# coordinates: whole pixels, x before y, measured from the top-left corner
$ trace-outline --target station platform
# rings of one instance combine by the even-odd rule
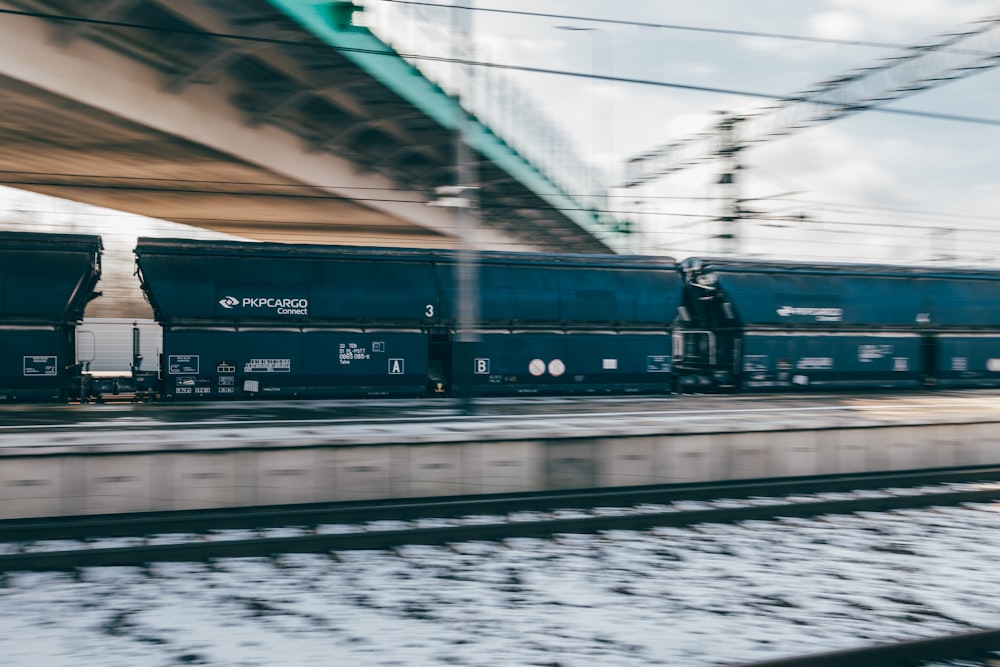
[[[187,404],[0,405],[0,518],[71,515],[516,492],[555,489],[626,486],[1000,464],[1000,391],[953,391],[928,393],[860,394],[479,399],[472,403],[447,400],[330,401]]]

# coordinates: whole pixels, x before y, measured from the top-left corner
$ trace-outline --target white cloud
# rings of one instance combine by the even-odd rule
[[[861,39],[864,35],[865,23],[858,14],[844,11],[828,11],[815,15],[809,19],[809,31],[812,36],[826,39],[855,40]]]
[[[893,203],[888,200],[899,186],[894,165],[912,161],[919,152],[919,147],[908,141],[893,139],[868,140],[844,129],[844,126],[826,125],[804,132],[793,139],[775,142],[765,147],[748,153],[745,157],[751,166],[755,162],[770,171],[786,175],[801,186],[827,197],[848,198],[852,201],[882,205]]]
[[[921,31],[927,36],[945,32],[958,25],[996,12],[995,4],[978,0],[915,0],[874,2],[870,0],[829,0],[829,4],[837,8],[832,13],[840,13],[853,16],[859,24],[867,27],[865,34],[888,39],[893,35],[912,34],[914,30]]]
[[[684,75],[706,77],[713,77],[720,74],[720,69],[717,64],[706,62],[679,62],[674,65],[673,69],[676,73]]]

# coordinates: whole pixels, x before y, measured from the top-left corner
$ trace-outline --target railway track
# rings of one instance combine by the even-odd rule
[[[805,655],[736,665],[730,667],[841,667],[846,664],[855,667],[919,667],[948,662],[955,665],[960,659],[963,667],[978,665],[990,667],[1000,664],[996,652],[1000,651],[1000,630],[985,630],[974,632],[955,634],[938,637],[856,648],[818,654]]]
[[[463,499],[437,499],[409,502],[342,503],[324,507],[252,508],[242,511],[200,511],[0,522],[0,572],[17,571],[71,570],[82,567],[135,565],[174,561],[208,561],[222,558],[271,556],[284,553],[316,553],[450,543],[619,530],[645,530],[657,527],[774,519],[990,502],[1000,499],[1000,468],[972,469],[739,483],[615,489]]]

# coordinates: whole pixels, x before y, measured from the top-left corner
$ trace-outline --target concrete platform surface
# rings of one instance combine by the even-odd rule
[[[627,486],[1000,464],[1000,391],[894,395],[718,396],[633,397],[478,401],[472,414],[465,404],[446,401],[351,401],[193,405],[9,406],[0,408],[0,519],[9,518],[209,508]]]
[[[454,400],[359,400],[175,404],[35,405],[0,405],[0,456],[189,449],[231,449],[265,445],[269,447],[430,443],[478,440],[564,439],[747,432],[789,431],[1000,422],[1000,390],[933,393],[634,397],[613,397],[480,399],[471,404]]]

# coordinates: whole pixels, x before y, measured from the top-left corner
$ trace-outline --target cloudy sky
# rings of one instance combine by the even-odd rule
[[[977,0],[759,0],[753,3],[737,0],[611,2],[607,0],[475,0],[473,28],[477,60],[769,95],[787,95],[807,90],[815,83],[901,53],[890,45],[922,45],[971,21],[1000,15],[1000,3]],[[995,147],[1000,144],[1000,126],[869,111],[800,131],[744,152],[738,192],[758,220],[741,224],[741,253],[925,262],[957,256],[964,263],[991,261],[1000,249],[1000,168]],[[672,87],[541,74],[509,73],[585,158],[593,161],[620,183],[626,158],[711,128],[723,111],[744,113],[766,106],[770,101],[732,93],[701,92]],[[721,168],[717,163],[667,176],[639,189],[614,190],[608,208],[639,215],[642,233],[633,239],[634,250],[684,256],[722,251],[717,216],[723,211],[725,191],[716,186]],[[893,108],[1000,120],[1000,72],[993,69],[893,102]],[[883,43],[883,47],[628,25],[484,11],[489,8],[829,40]],[[397,1],[368,0],[371,14],[405,11]],[[936,63],[966,63],[974,56],[945,53]],[[424,39],[414,49],[448,49],[440,41]],[[480,104],[500,106],[488,92],[480,94]],[[992,51],[1000,52],[1000,30],[993,30]]]

